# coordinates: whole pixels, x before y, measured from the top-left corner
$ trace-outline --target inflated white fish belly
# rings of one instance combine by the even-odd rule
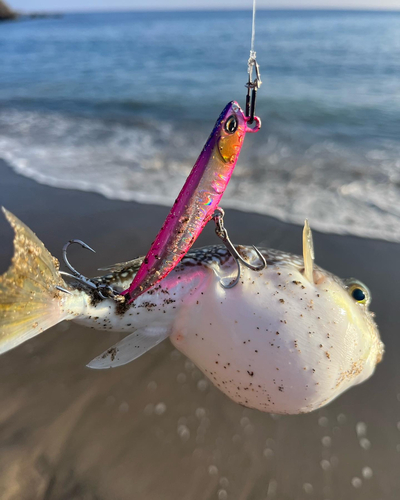
[[[353,299],[333,277],[320,273],[318,277],[319,284],[309,283],[297,265],[271,265],[260,274],[243,268],[241,282],[234,289],[223,290],[216,275],[211,277],[206,293],[200,293],[182,308],[176,321],[170,338],[174,345],[194,362],[215,385],[237,403],[267,412],[295,414],[311,411],[327,403],[351,386],[361,382],[371,375],[382,354],[382,346],[374,324],[363,306],[355,303]]]

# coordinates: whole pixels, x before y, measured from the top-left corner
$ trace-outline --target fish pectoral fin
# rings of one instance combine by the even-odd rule
[[[163,326],[153,326],[139,329],[108,349],[103,353],[92,360],[86,367],[94,369],[102,369],[113,368],[124,365],[136,359],[149,350],[157,345],[165,339],[171,334],[171,329]]]

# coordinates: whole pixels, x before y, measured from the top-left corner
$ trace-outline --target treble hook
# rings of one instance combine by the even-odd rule
[[[67,257],[67,250],[71,244],[79,244],[83,248],[89,250],[94,253],[97,253],[91,247],[81,240],[75,239],[67,242],[64,246],[62,250],[62,254],[64,262],[71,272],[71,274],[60,270],[60,274],[74,279],[94,290],[98,292],[101,298],[106,299],[107,297],[99,290],[105,290],[110,297],[118,294],[111,286],[107,285],[99,285],[95,283],[91,280],[80,273],[71,265]],[[65,291],[66,290],[56,287],[61,291]]]
[[[235,260],[238,268],[238,272],[236,278],[228,285],[224,285],[221,281],[221,286],[226,289],[233,288],[239,282],[241,271],[240,263],[250,269],[254,271],[262,271],[268,265],[264,257],[258,249],[254,245],[253,248],[261,261],[261,264],[257,266],[251,264],[244,259],[237,250],[229,238],[228,232],[223,223],[223,219],[225,214],[222,208],[218,207],[215,211],[212,217],[216,225],[215,231],[217,235],[222,241],[227,248],[230,253]]]

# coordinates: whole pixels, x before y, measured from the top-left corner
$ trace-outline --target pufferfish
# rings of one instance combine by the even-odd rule
[[[369,307],[370,294],[366,286],[354,279],[342,280],[314,264],[311,232],[307,221],[303,233],[303,258],[276,250],[259,249],[267,262],[266,269],[256,272],[243,266],[238,284],[230,289],[220,285],[237,269],[235,260],[224,245],[211,246],[189,251],[172,273],[129,305],[123,306],[113,298],[106,298],[81,284],[67,284],[59,271],[59,264],[30,229],[9,212],[3,211],[15,231],[13,260],[9,270],[0,277],[0,353],[4,353],[62,321],[71,321],[106,332],[115,331],[128,334],[125,338],[86,365],[98,369],[116,367],[132,361],[168,337],[175,347],[194,362],[213,384],[233,401],[247,407],[278,414],[296,414],[309,412],[325,405],[349,388],[369,378],[382,358],[384,347]],[[140,266],[143,258],[112,266],[104,277],[93,278],[92,282],[122,291],[128,287]],[[243,258],[250,260],[255,257],[253,247],[236,246]]]

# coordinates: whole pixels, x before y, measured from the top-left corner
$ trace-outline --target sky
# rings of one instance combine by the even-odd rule
[[[250,9],[252,5],[252,0],[147,0],[143,3],[143,0],[5,0],[14,10],[27,11],[70,11],[93,10],[148,10],[153,9],[164,10],[177,9],[181,10],[192,9]],[[335,8],[358,9],[400,9],[400,0],[257,0],[257,8]]]

